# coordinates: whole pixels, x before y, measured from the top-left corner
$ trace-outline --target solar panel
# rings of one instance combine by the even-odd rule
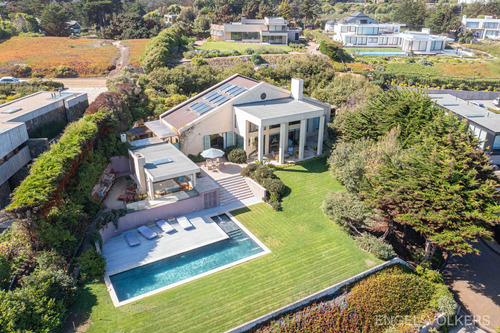
[[[219,95],[215,90],[214,92],[212,92],[205,96],[204,99],[210,102],[213,99]]]
[[[233,87],[234,87],[234,85],[230,83],[227,84],[223,86],[223,87],[218,90],[221,92],[225,92],[229,89]]]
[[[219,95],[217,98],[212,101],[213,104],[218,105],[219,105],[229,100],[230,98],[226,96],[222,95]]]
[[[226,91],[227,94],[233,96],[233,97],[238,95],[242,93],[242,92],[246,90],[246,88],[244,88],[237,86],[235,86],[230,89]]]
[[[152,164],[157,165],[165,164],[173,162],[173,159],[172,159],[168,157],[166,158],[165,158],[153,161]]]
[[[212,106],[207,104],[203,102],[198,102],[200,103],[197,103],[190,105],[190,109],[201,115],[202,114],[208,111],[213,108]]]

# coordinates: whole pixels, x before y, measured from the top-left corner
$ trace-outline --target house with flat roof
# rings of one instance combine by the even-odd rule
[[[136,147],[129,148],[130,165],[132,173],[135,177],[137,183],[142,190],[141,192],[146,193],[149,199],[159,198],[167,194],[183,191],[193,190],[196,185],[196,174],[200,172],[200,168],[192,161],[171,143],[165,142]]]
[[[47,138],[41,137],[46,129],[55,126],[62,126],[79,118],[89,105],[87,94],[69,93],[57,93],[42,91],[0,105],[0,208],[7,205],[11,191],[17,186],[27,173],[27,165],[49,147],[49,142]]]
[[[164,15],[165,23],[167,26],[171,26],[177,22],[177,17],[178,19],[179,14],[166,14]]]
[[[320,155],[323,151],[326,123],[330,119],[331,106],[303,95],[303,81],[299,79],[292,79],[291,91],[238,74],[232,76],[162,114],[157,121],[145,123],[159,140],[178,144],[182,153],[195,155],[209,148],[223,149],[230,146],[238,146],[244,149],[248,156],[255,154],[257,160],[263,161],[264,156],[277,159],[280,163],[284,163],[285,158],[293,154],[300,160],[306,158],[306,155]]]
[[[458,117],[467,121],[471,130],[474,134],[481,142],[480,147],[484,149],[491,154],[490,158],[493,164],[500,164],[500,115],[466,101],[449,94],[428,94],[441,108],[454,113]]]
[[[211,40],[220,41],[250,43],[281,45],[287,45],[289,41],[298,43],[300,35],[300,29],[287,27],[288,23],[283,17],[266,17],[263,19],[248,19],[243,15],[240,22],[234,22],[218,25],[213,23],[210,30]]]
[[[443,52],[447,41],[452,41],[452,39],[439,35],[431,35],[429,29],[423,29],[419,32],[415,31],[402,31],[406,24],[388,23],[379,23],[363,13],[356,12],[336,22],[330,22],[325,26],[325,30],[333,30],[334,34],[333,39],[347,46],[360,47],[401,47],[402,51],[407,53],[424,54],[434,54]]]
[[[495,39],[500,39],[500,18],[494,18],[491,16],[486,16],[483,18],[469,18],[465,15],[463,15],[461,23],[462,23],[462,28],[472,31],[474,37],[478,39],[488,39],[486,38]]]

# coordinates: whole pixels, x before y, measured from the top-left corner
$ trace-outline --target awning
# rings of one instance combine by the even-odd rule
[[[166,125],[160,120],[157,120],[153,121],[145,122],[144,125],[150,129],[154,134],[156,136],[161,139],[176,136],[179,134],[177,132]]]

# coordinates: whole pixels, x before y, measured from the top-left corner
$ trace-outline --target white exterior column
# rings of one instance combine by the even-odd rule
[[[245,126],[243,138],[243,146],[244,151],[248,154],[248,122],[249,121],[245,120]]]
[[[258,128],[258,158],[259,162],[263,163],[264,144],[264,126],[260,125]]]
[[[305,159],[304,158],[304,150],[305,146],[307,129],[306,130],[307,120],[305,119],[300,121],[300,125],[299,144],[299,157],[298,155],[299,160]]]
[[[192,180],[192,187],[194,188],[196,185],[196,173],[193,173],[191,178]]]
[[[288,138],[286,134],[286,123],[281,123],[280,126],[280,132],[279,151],[279,164],[284,164],[284,156],[286,148],[286,145]]]
[[[325,123],[325,117],[323,114],[320,118],[318,134],[318,139],[317,154],[318,156],[322,154],[323,148],[324,133]]]

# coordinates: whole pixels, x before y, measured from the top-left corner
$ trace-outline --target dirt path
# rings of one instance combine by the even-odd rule
[[[109,73],[107,77],[108,78],[112,78],[116,76],[124,67],[130,67],[129,60],[129,47],[120,41],[116,41],[112,43],[112,44],[119,49],[120,53],[120,55],[116,61],[115,64],[116,68]]]

